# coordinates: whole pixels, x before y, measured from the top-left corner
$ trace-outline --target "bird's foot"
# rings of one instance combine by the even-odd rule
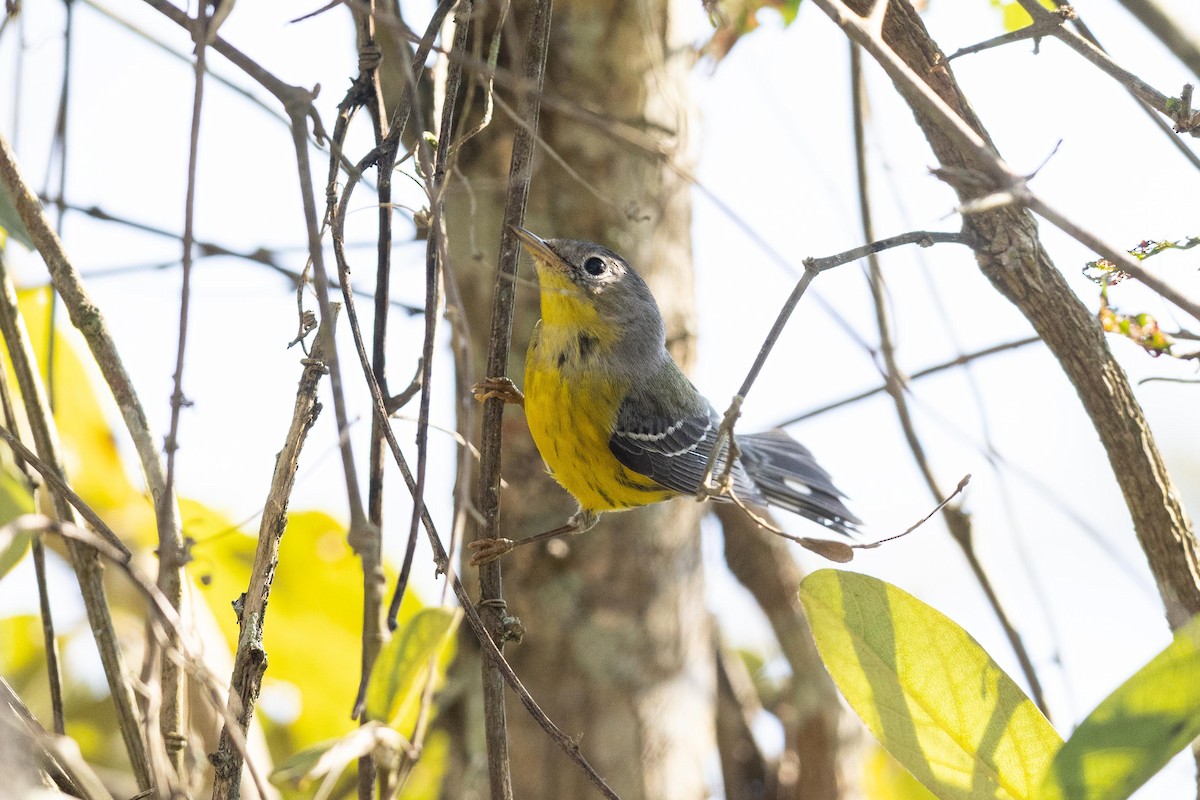
[[[483,538],[474,541],[468,542],[467,547],[474,552],[469,563],[473,566],[481,566],[496,560],[516,548],[518,542],[505,538]]]
[[[525,397],[509,377],[501,377],[488,377],[477,383],[472,388],[472,392],[476,400],[482,402],[492,398],[500,399],[506,404],[511,404],[524,406]]]

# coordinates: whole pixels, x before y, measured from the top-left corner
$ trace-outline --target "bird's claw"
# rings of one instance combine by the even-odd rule
[[[467,543],[467,547],[474,552],[469,562],[471,566],[481,566],[496,560],[514,549],[517,545],[516,541],[505,538],[483,538]]]
[[[483,402],[491,398],[501,399],[504,403],[523,406],[525,401],[524,396],[511,379],[503,377],[488,377],[477,383],[472,388],[473,397],[479,402]]]

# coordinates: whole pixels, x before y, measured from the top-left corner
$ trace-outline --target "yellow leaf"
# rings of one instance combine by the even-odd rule
[[[366,705],[368,718],[391,724],[402,718],[424,690],[431,658],[440,654],[456,628],[461,615],[460,609],[430,607],[419,611],[398,627],[375,661],[367,690]]]
[[[941,800],[1009,798],[1021,800],[1032,797],[1062,740],[1032,702],[966,631],[936,610],[894,586],[866,575],[823,569],[806,577],[799,592],[823,661],[842,693],[883,746]]]
[[[1200,615],[1178,630],[1172,643],[1117,689],[1082,722],[1056,756],[1037,796],[1037,800],[1124,800],[1164,766],[1174,756],[1200,735]]]

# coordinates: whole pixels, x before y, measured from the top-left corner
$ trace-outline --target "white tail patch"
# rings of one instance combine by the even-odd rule
[[[807,496],[811,496],[815,493],[811,487],[792,478],[784,477],[783,481],[787,486],[798,494]]]

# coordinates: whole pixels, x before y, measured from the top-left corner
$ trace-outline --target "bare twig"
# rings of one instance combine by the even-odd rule
[[[69,486],[56,467],[45,461],[24,445],[14,432],[0,426],[0,437],[12,450],[15,456],[35,470],[54,494],[60,496],[73,507],[95,532],[110,548],[128,558],[132,558],[131,552],[105,522]]]
[[[40,616],[42,628],[54,732],[60,736],[65,734],[62,675],[59,657],[59,651],[50,603],[44,544],[36,538],[31,544],[38,594]],[[17,419],[11,397],[6,370],[0,370],[0,402],[2,406],[5,426],[10,430],[17,431]],[[18,455],[15,459],[18,468],[26,478],[32,491],[34,484],[27,461]],[[3,265],[4,254],[0,249],[0,273],[5,269]]]
[[[180,303],[177,350],[170,404],[170,422],[164,445],[166,453],[165,496],[172,496],[175,489],[175,466],[181,411],[187,403],[183,390],[183,378],[188,328],[193,251],[196,186],[200,129],[202,113],[207,41],[216,31],[217,22],[209,16],[209,3],[199,3],[193,27],[193,38],[196,43],[195,84],[189,145],[182,244]],[[160,726],[169,761],[176,774],[183,778],[185,769],[184,749],[188,740],[181,726],[184,713],[181,706],[185,692],[184,676],[165,649],[160,666],[161,705]],[[182,571],[187,558],[178,537],[161,542],[159,550],[160,566],[158,585],[170,599],[174,608],[179,609],[182,601]]]
[[[941,363],[914,372],[908,375],[908,383],[941,372],[963,366],[989,356],[1034,344],[1041,341],[1040,337],[1032,336],[999,344],[961,355]],[[776,427],[783,427],[810,419],[887,391],[887,383],[875,387],[804,412],[778,423]]]
[[[820,257],[809,257],[804,260],[805,266],[821,271],[866,257],[870,257],[885,250],[907,244],[916,244],[922,248],[926,248],[938,243],[952,243],[973,246],[968,236],[961,232],[914,231],[876,241],[835,255]]]
[[[857,543],[849,545],[853,549],[876,549],[884,544],[904,537],[926,523],[936,514],[944,508],[957,496],[962,493],[971,480],[971,475],[967,473],[959,482],[953,492],[945,497],[924,517],[900,533],[896,534],[868,543]]]
[[[125,745],[139,789],[151,789],[152,782],[149,759],[129,675],[119,648],[102,581],[101,565],[92,551],[74,544],[69,547],[84,600],[86,612],[100,653]],[[86,312],[89,331],[85,331],[90,346],[105,332],[102,318],[83,292],[56,236],[31,190],[21,177],[15,157],[5,138],[0,134],[0,175],[26,227],[48,267],[77,327],[83,329],[82,318]],[[33,365],[32,347],[20,321],[13,285],[6,272],[0,273],[0,325],[11,357],[38,454],[61,471],[57,440],[51,423],[44,393]],[[55,493],[56,514],[67,523],[74,520],[70,505]],[[106,360],[111,369],[112,363],[93,350],[103,372]],[[114,348],[104,356],[117,357]],[[116,395],[119,387],[110,381]],[[126,382],[121,388],[133,390]],[[111,348],[111,339],[104,342]]]
[[[899,424],[915,461],[934,500],[940,502],[934,513],[962,490],[966,480],[948,498],[942,490],[927,456],[908,406],[906,382],[896,358],[896,349],[888,313],[883,272],[875,253],[867,255],[869,283],[880,341],[879,350],[885,371],[887,391],[896,410]],[[1038,708],[1049,718],[1050,712],[1038,677],[1023,641],[991,586],[990,579],[974,551],[971,524],[968,516],[955,508],[955,513],[946,517],[955,541],[963,551],[977,581],[983,589],[1018,659]],[[867,166],[865,132],[866,100],[861,68],[861,49],[851,41],[851,84],[857,187],[861,223],[865,240],[874,240],[874,233]]]
[[[999,291],[1022,311],[1040,334],[1075,387],[1107,453],[1158,588],[1169,623],[1176,628],[1200,611],[1200,552],[1192,526],[1122,369],[1115,363],[1093,315],[1080,303],[1042,249],[1032,218],[1022,210],[1003,208],[967,219],[964,223],[991,244],[976,249],[980,269]],[[908,4],[892,3],[883,40],[866,31],[859,16],[842,0],[812,0],[878,60],[913,109],[918,122],[941,164],[956,171],[992,176],[1006,169],[999,160],[968,145],[963,131],[982,130],[938,50]],[[964,185],[955,186],[961,201],[981,194]],[[1120,268],[1134,260],[1122,258]],[[864,0],[850,0],[859,8]]]
[[[48,534],[57,535],[67,541],[69,547],[89,551],[97,558],[102,558],[118,567],[147,602],[153,623],[149,628],[155,636],[161,638],[161,643],[175,648],[173,652],[204,692],[207,699],[229,725],[234,721],[221,697],[221,684],[204,666],[201,647],[192,641],[190,629],[185,628],[179,615],[159,588],[137,568],[130,553],[115,547],[108,541],[89,530],[73,523],[65,523],[39,515],[34,514],[22,516],[0,528],[0,537],[10,536],[16,533],[31,533],[41,536]],[[252,782],[261,799],[269,796],[262,776],[251,760],[247,762]],[[235,737],[235,744],[245,759],[245,738]],[[155,790],[144,790],[137,797],[149,797]]]
[[[1180,25],[1180,20],[1165,10],[1158,0],[1117,0],[1121,5],[1136,18],[1170,50],[1195,76],[1200,76],[1200,41],[1194,31],[1187,30]]]
[[[817,267],[806,266],[805,271],[784,304],[757,355],[746,377],[722,419],[712,451],[704,472],[697,495],[698,500],[708,497],[714,490],[709,482],[726,442],[732,442],[733,429],[746,395],[752,386],[796,306],[811,282],[821,272]],[[726,473],[735,460],[732,451],[726,461]],[[721,483],[725,483],[726,474],[715,490],[721,491]]]
[[[1057,15],[1052,12],[1047,16],[1034,20],[1032,24],[1015,31],[1010,31],[979,43],[962,48],[947,56],[947,61],[963,56],[982,52],[992,48],[1030,39],[1034,40],[1035,53],[1040,39],[1047,35],[1052,35],[1054,31],[1060,27],[1065,17]],[[1059,14],[1064,13],[1060,7]]]
[[[1166,96],[1136,75],[1120,66],[1100,48],[1077,33],[1063,26],[1064,15],[1048,10],[1035,0],[1017,0],[1031,16],[1035,25],[1047,25],[1046,34],[1058,39],[1123,86],[1137,97],[1174,122],[1176,131],[1194,136],[1200,136],[1200,114],[1195,113],[1188,102]],[[1184,97],[1190,94],[1185,86]],[[1058,21],[1057,25],[1050,27],[1052,21]]]
[[[224,256],[240,259],[266,267],[290,280],[294,287],[307,280],[300,272],[285,266],[279,254],[287,251],[261,248],[251,251],[238,251],[215,242],[194,239],[192,248],[198,258]],[[117,224],[178,241],[182,243],[182,234],[113,214],[97,206],[84,207],[56,198],[41,197],[42,202],[61,203],[66,210],[78,212],[92,218]],[[103,278],[151,269],[163,269],[174,266],[178,261],[150,266],[137,265],[85,272],[85,278]],[[391,299],[390,306],[411,315],[421,314],[422,309]],[[359,296],[373,299],[376,293],[356,288],[353,292]],[[337,284],[331,281],[331,287]]]
[[[326,372],[324,360],[333,346],[336,304],[333,318],[322,321],[309,357],[303,360],[304,368],[297,391],[292,420],[282,448],[277,457],[271,484],[260,521],[257,545],[247,590],[243,595],[238,615],[240,632],[230,682],[228,705],[236,721],[237,733],[232,732],[228,724],[223,728],[217,752],[209,758],[215,767],[213,800],[235,797],[241,778],[242,756],[235,744],[235,736],[244,738],[252,717],[266,666],[266,656],[262,640],[267,603],[278,560],[279,545],[287,523],[286,514],[302,449],[320,409],[316,396],[320,379]]]

